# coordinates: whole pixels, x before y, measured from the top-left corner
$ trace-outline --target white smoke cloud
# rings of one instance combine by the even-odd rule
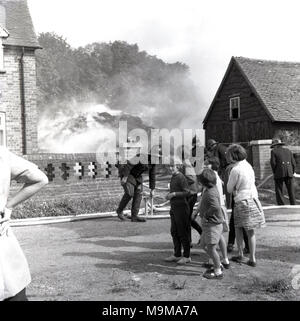
[[[93,153],[97,151],[99,147],[107,151],[113,151],[118,141],[119,121],[128,121],[128,135],[132,129],[143,129],[150,130],[150,127],[158,129],[166,129],[170,130],[177,129],[196,129],[201,131],[202,126],[201,117],[201,110],[196,102],[191,104],[191,102],[166,105],[164,109],[162,104],[155,106],[141,106],[133,105],[125,110],[113,109],[103,104],[90,103],[80,104],[75,102],[68,105],[64,105],[64,109],[60,106],[48,106],[48,112],[44,112],[39,118],[38,129],[39,147],[41,151],[55,153]],[[155,97],[160,101],[166,97]],[[200,139],[204,142],[204,134]]]
[[[120,121],[127,121],[127,131],[126,135],[130,135],[132,129],[142,129],[148,132],[150,140],[150,123],[152,128],[160,129],[197,129],[197,127],[185,126],[182,125],[191,125],[195,118],[191,111],[195,112],[195,108],[191,108],[190,113],[185,110],[180,110],[181,106],[176,106],[173,111],[169,109],[163,110],[157,107],[150,107],[144,106],[139,108],[139,115],[133,116],[132,110],[124,112],[116,109],[112,109],[105,105],[92,103],[88,104],[83,104],[73,103],[64,109],[60,109],[56,106],[49,106],[47,110],[56,110],[56,112],[46,112],[40,116],[38,126],[39,147],[42,152],[61,153],[95,153],[100,148],[104,151],[114,151],[118,142],[119,130]]]
[[[100,145],[105,149],[109,150],[112,143],[114,143],[113,136],[117,130],[108,123],[102,124],[100,123],[101,117],[99,117],[99,113],[107,113],[111,115],[120,115],[122,112],[118,110],[113,110],[104,105],[90,104],[92,105],[79,105],[74,109],[74,105],[66,111],[58,111],[51,117],[48,112],[40,116],[38,127],[39,139],[39,148],[43,151],[57,153],[83,153],[96,152]]]

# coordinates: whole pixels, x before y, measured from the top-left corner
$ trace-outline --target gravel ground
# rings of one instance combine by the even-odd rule
[[[120,222],[117,218],[102,219],[51,225],[13,228],[29,262],[32,275],[32,282],[27,290],[29,301],[81,301],[148,300],[152,301],[171,300],[299,300],[300,291],[296,290],[300,285],[300,260],[300,213],[283,213],[277,211],[267,217],[269,222],[267,227],[257,231],[257,252],[258,264],[256,268],[231,263],[231,270],[226,270],[223,280],[207,280],[202,277],[204,270],[200,264],[206,260],[206,255],[195,246],[192,250],[192,264],[182,267],[166,263],[162,260],[173,252],[169,231],[170,223],[168,219],[148,220],[146,224],[126,222]],[[198,236],[193,233],[193,241],[197,242]]]

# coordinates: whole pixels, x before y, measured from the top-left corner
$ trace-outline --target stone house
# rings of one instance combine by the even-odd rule
[[[26,0],[0,0],[0,144],[6,146],[12,151],[21,155],[33,154],[37,152],[38,148],[37,143],[37,117],[36,94],[36,65],[35,50],[40,48],[34,29]]]

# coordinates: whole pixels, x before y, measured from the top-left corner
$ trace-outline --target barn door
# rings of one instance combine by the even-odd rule
[[[234,143],[238,142],[238,126],[237,121],[232,121],[232,142]]]

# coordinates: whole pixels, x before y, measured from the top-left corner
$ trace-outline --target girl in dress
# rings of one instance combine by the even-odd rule
[[[227,185],[227,189],[229,193],[233,193],[234,199],[234,220],[238,250],[238,256],[232,257],[232,260],[241,263],[245,263],[252,267],[257,265],[255,256],[256,244],[255,229],[265,226],[265,219],[263,210],[260,202],[258,198],[258,193],[255,184],[255,176],[253,168],[246,160],[247,154],[244,148],[236,143],[228,147],[227,153],[229,160],[234,165],[230,173]],[[243,228],[247,231],[250,254],[249,260],[244,258],[243,247]]]

